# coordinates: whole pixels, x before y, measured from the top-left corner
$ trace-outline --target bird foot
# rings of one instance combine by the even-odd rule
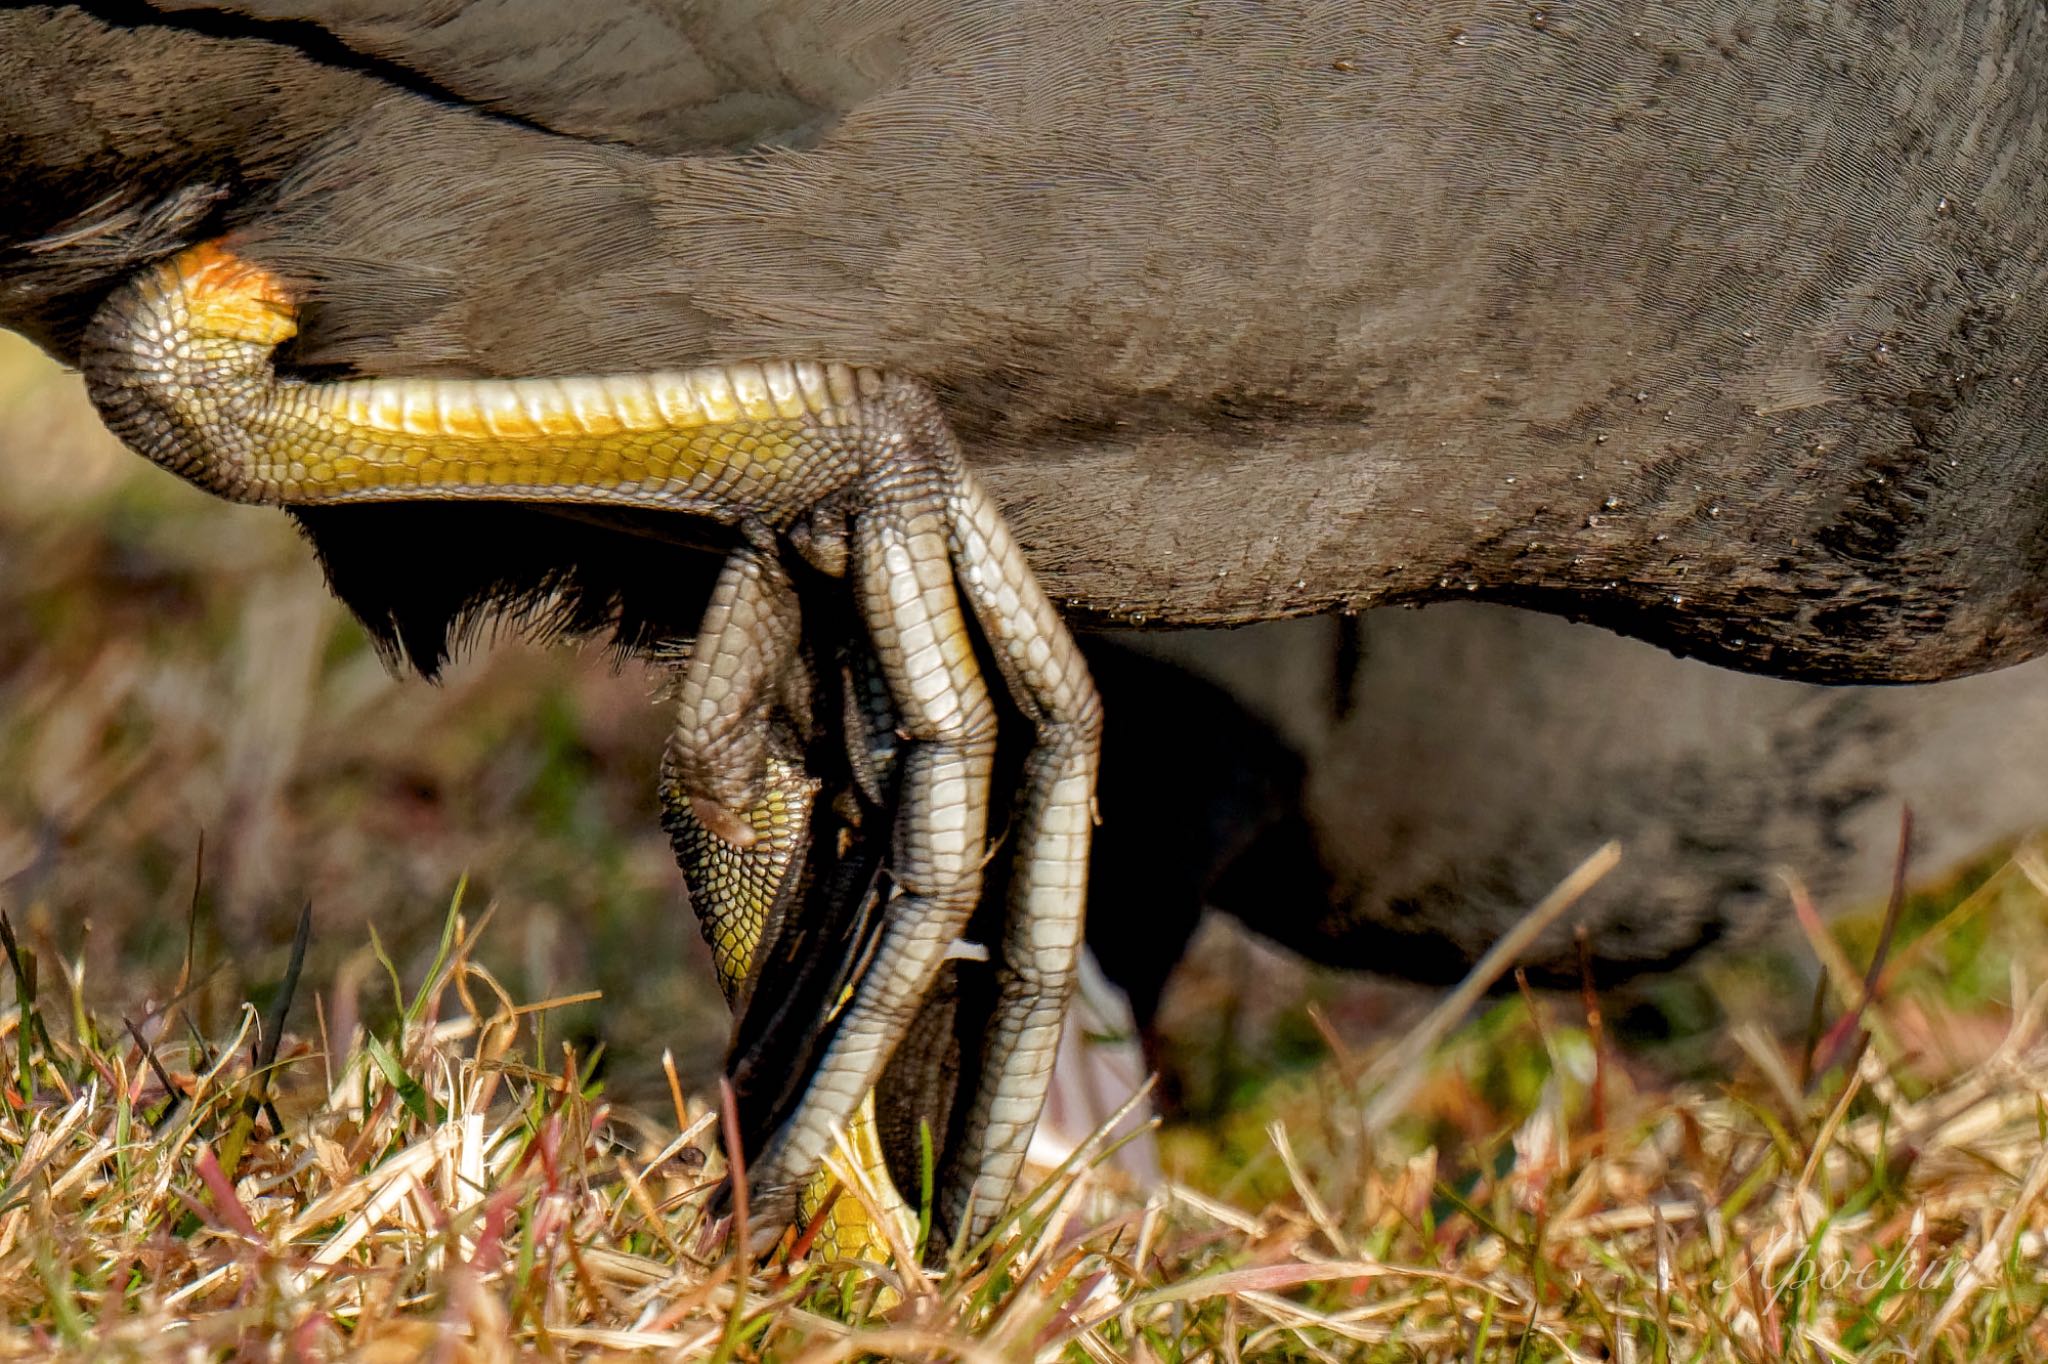
[[[787,543],[851,581],[903,742],[899,814],[890,852],[893,885],[879,941],[797,1108],[750,1166],[763,1190],[791,1189],[816,1169],[879,1075],[979,899],[996,722],[966,621],[970,612],[1016,705],[1037,727],[1013,827],[1011,898],[1000,955],[998,1003],[956,1166],[969,1174],[943,1196],[950,1223],[977,1232],[1001,1213],[1042,1102],[1079,943],[1101,717],[1084,663],[994,505],[970,473],[933,394],[914,378],[834,363],[737,364],[584,378],[303,380],[277,373],[272,352],[297,329],[294,287],[219,244],[202,244],[144,271],[101,305],[84,341],[87,388],[111,430],[150,459],[223,497],[281,506],[417,500],[508,500],[666,510],[743,527],[750,542],[728,571],[737,608],[769,611],[755,622],[706,620],[707,632],[770,630],[791,599],[760,546]],[[728,677],[707,665],[681,763],[702,765],[687,782],[729,812],[750,811],[767,731]],[[787,1197],[762,1215],[787,1216]]]

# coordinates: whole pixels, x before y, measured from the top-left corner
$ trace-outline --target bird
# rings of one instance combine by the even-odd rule
[[[870,642],[885,666],[919,622],[873,565],[937,544],[923,511],[947,508],[953,571],[981,611],[1008,694],[1038,724],[1035,761],[1012,881],[1053,896],[1041,962],[1004,959],[1018,1029],[952,1203],[967,1225],[990,1221],[1008,1183],[1079,923],[1074,864],[1100,720],[1083,672],[1068,667],[1067,624],[1218,624],[1465,597],[1543,608],[1745,670],[1829,682],[1930,681],[2012,663],[2043,650],[2043,185],[2047,18],[2027,8],[1942,0],[1901,16],[1840,4],[1478,4],[1456,19],[1419,0],[1237,7],[927,0],[628,0],[573,8],[516,0],[385,10],[342,2],[29,6],[0,17],[0,320],[86,373],[130,441],[230,492],[290,502],[324,481],[284,464],[259,483],[191,454],[151,400],[201,377],[136,368],[153,326],[217,297],[292,393],[388,399],[482,396],[554,395],[527,427],[557,435],[587,407],[670,393],[759,413],[797,393],[806,435],[872,405],[878,442],[923,439],[913,497],[866,461],[814,503],[778,491],[765,526],[718,498],[662,507],[621,500],[294,506],[337,590],[390,652],[430,672],[492,611],[645,646],[692,633],[718,598],[797,558],[831,564],[852,527]],[[787,1183],[877,1076],[980,886],[964,871],[889,921],[887,959],[758,1168]],[[956,652],[904,807],[963,866],[994,801],[979,670]],[[938,572],[918,599],[953,640]],[[887,852],[917,882],[915,838]],[[1030,628],[1004,633],[999,605],[1016,602]]]

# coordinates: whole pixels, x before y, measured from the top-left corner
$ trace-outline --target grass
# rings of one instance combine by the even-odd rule
[[[61,375],[0,348],[0,1078],[0,1356],[42,1359],[1212,1359],[1964,1360],[2048,1357],[2042,1324],[2048,1154],[2048,849],[2029,843],[1902,899],[1899,914],[1808,922],[1792,957],[1719,959],[1684,977],[1688,1035],[1661,1051],[1615,1042],[1620,1000],[1507,993],[1402,1029],[1344,1027],[1345,1009],[1287,1010],[1233,1062],[1228,1116],[1162,1133],[1171,1181],[1138,1191],[1089,1166],[1048,1174],[991,1254],[936,1273],[827,1264],[792,1247],[743,1274],[703,1227],[721,1165],[714,1067],[726,1027],[652,812],[661,724],[645,677],[560,651],[494,649],[435,690],[387,678],[277,518],[205,500],[109,445]],[[302,955],[291,932],[309,895],[312,933]]]
[[[576,1049],[548,1035],[562,1000],[517,1005],[476,955],[485,930],[451,907],[438,950],[417,979],[385,974],[383,1021],[338,1037],[319,994],[277,1026],[286,995],[203,1038],[178,997],[138,1019],[98,1017],[82,970],[4,934],[14,998],[0,1025],[0,1356],[46,1359],[336,1358],[991,1359],[2028,1359],[2048,1354],[2042,1194],[2048,1187],[2048,992],[2026,967],[2048,961],[2048,853],[2030,845],[1917,933],[1896,939],[1872,997],[1843,957],[1827,977],[1838,999],[1803,1043],[1740,1032],[1749,1063],[1724,1086],[1637,1089],[1590,1008],[1524,994],[1374,1057],[1342,1054],[1268,1114],[1261,1162],[1281,1172],[1276,1187],[1245,1197],[1245,1171],[1212,1166],[1140,1195],[1080,1162],[1043,1182],[986,1258],[933,1274],[780,1256],[743,1275],[706,1233],[705,1201],[722,1175],[716,1108],[670,1079],[671,1104],[646,1110],[613,1103]],[[1487,1114],[1482,1140],[1449,1144],[1421,1138],[1455,1104],[1471,1123],[1479,1055],[1536,1083],[1534,1103]],[[1944,944],[1983,925],[2012,973],[2003,1003],[1952,999]]]

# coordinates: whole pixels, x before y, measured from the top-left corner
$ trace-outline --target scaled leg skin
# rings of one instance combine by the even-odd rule
[[[421,499],[520,500],[662,508],[805,540],[848,543],[848,566],[909,747],[892,861],[898,885],[878,948],[800,1106],[754,1164],[764,1216],[789,1215],[796,1181],[818,1168],[831,1138],[869,1091],[977,901],[987,821],[994,717],[954,587],[959,582],[1015,700],[1039,727],[1020,804],[1001,1002],[973,1105],[962,1177],[944,1196],[970,1234],[986,1228],[1007,1196],[1040,1105],[1078,945],[1100,716],[1079,654],[990,502],[973,480],[933,398],[915,379],[842,365],[774,362],[579,379],[298,381],[275,373],[271,351],[296,332],[294,296],[285,282],[217,245],[202,244],[144,272],[104,303],[85,341],[87,387],[109,427],[151,460],[226,498],[279,506]]]
[[[809,670],[798,649],[798,605],[793,587],[767,546],[746,545],[728,558],[678,681],[675,728],[664,756],[660,793],[663,817],[727,1002],[737,1014],[760,979],[759,952],[797,895],[819,783],[803,770],[803,737],[810,729]],[[838,1161],[805,1181],[796,1208],[802,1220],[823,1217],[815,1252],[829,1260],[909,1263],[917,1225],[889,1174],[876,1129],[874,1098],[864,1094],[848,1127]],[[843,1195],[828,1205],[836,1185]]]

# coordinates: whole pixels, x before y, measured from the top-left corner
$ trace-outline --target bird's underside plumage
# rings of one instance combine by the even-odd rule
[[[1818,678],[1912,680],[1986,667],[2039,649],[2047,402],[2041,386],[2048,23],[2037,9],[1955,0],[1884,13],[1842,3],[1159,6],[1060,3],[390,4],[92,4],[10,13],[0,214],[11,225],[0,311],[63,357],[116,268],[219,230],[313,292],[297,363],[374,374],[535,374],[627,370],[738,355],[826,355],[927,377],[1051,589],[1078,617],[1220,622],[1470,593],[1563,611],[1748,668]],[[331,560],[407,539],[391,513],[369,508],[313,530]],[[476,554],[507,538],[476,522]]]

